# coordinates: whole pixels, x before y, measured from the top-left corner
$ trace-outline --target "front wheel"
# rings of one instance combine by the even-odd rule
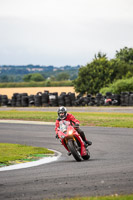
[[[84,157],[83,155],[82,158],[85,160],[89,160],[90,156],[90,153],[88,149],[86,149],[87,153]]]
[[[69,150],[72,154],[73,156],[76,160],[77,161],[81,161],[82,159],[82,158],[79,151],[78,152],[78,147],[75,146],[77,145],[75,145],[73,140],[68,140],[68,144],[67,145]]]

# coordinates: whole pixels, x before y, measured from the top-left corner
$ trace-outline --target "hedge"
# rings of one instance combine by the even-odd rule
[[[106,92],[110,92],[114,94],[121,94],[121,92],[133,92],[133,76],[132,78],[126,79],[118,80],[113,83],[108,86],[110,87],[105,87],[100,90],[100,94],[101,92],[104,96],[106,93]]]

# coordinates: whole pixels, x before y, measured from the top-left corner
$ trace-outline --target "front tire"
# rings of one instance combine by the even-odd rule
[[[67,145],[69,150],[72,154],[76,161],[81,161],[82,159],[81,155],[80,154],[80,153],[75,145],[73,140],[68,140],[68,144]]]
[[[87,150],[87,155],[81,157],[85,160],[89,160],[90,158],[90,153],[88,149]]]

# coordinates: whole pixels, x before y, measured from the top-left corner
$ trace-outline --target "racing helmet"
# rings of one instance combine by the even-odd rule
[[[61,119],[65,119],[67,116],[67,109],[63,106],[61,106],[58,110],[58,117]]]

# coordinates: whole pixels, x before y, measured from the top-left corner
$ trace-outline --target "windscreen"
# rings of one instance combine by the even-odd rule
[[[70,123],[70,122],[63,120],[62,120],[59,122],[60,126],[60,131],[64,133],[67,131],[67,128]]]

